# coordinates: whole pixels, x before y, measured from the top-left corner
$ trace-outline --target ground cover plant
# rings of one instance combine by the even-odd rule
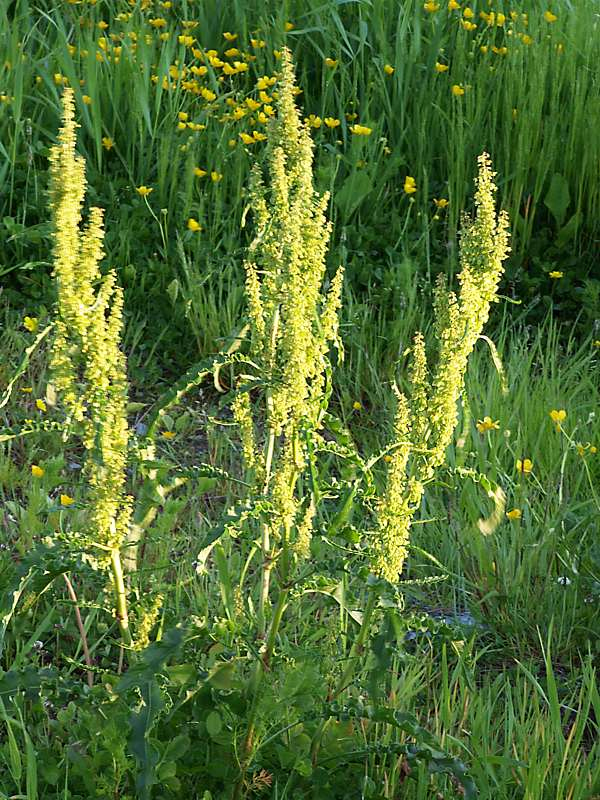
[[[0,489],[2,500],[0,660],[0,794],[5,797],[392,798],[600,798],[598,655],[598,439],[597,224],[598,16],[593,3],[496,7],[462,3],[182,4],[169,2],[30,4],[20,1],[0,5],[2,223]]]

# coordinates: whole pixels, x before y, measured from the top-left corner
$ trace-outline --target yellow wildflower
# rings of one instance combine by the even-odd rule
[[[355,401],[353,404],[353,409],[358,411],[361,410],[362,410],[363,406],[362,405],[359,401]]]
[[[559,18],[549,10],[544,11],[544,19],[549,23],[553,23]]]
[[[325,125],[329,128],[334,128],[338,127],[341,123],[339,119],[335,118],[327,117],[324,120]]]
[[[350,127],[350,131],[354,134],[360,136],[369,136],[372,132],[372,128],[362,125],[356,124]]]
[[[207,171],[199,167],[195,167],[193,171],[195,176],[198,177],[204,177],[207,175]]]
[[[85,94],[82,96],[83,103],[86,105],[91,105],[92,101],[92,98],[89,96]]]
[[[411,194],[416,193],[417,189],[414,177],[408,175],[405,179],[403,189],[406,194]]]
[[[523,44],[527,45],[531,45],[533,42],[533,38],[527,34],[522,34],[521,36],[521,40]]]
[[[149,195],[153,190],[153,188],[145,187],[147,186],[143,185],[141,186],[136,188],[136,191],[140,196],[145,197]]]
[[[556,271],[551,271],[548,276],[552,279],[559,279],[563,277],[564,273],[561,271],[554,270]]]
[[[446,208],[449,205],[449,201],[445,198],[433,198],[433,201],[437,208],[440,209]]]
[[[309,127],[317,129],[321,127],[322,123],[321,118],[317,115],[311,114],[304,120],[308,123]]]
[[[37,331],[38,325],[38,319],[33,317],[25,316],[23,322],[24,327],[30,332],[33,333]]]
[[[434,13],[438,11],[440,7],[439,3],[434,2],[431,0],[427,0],[429,1],[424,4],[424,10],[430,13]]]
[[[35,402],[37,409],[43,413],[47,411],[47,406],[44,400],[38,398]]]
[[[325,65],[330,68],[336,68],[338,64],[338,60],[328,57],[326,58],[325,59]]]
[[[461,20],[461,24],[464,29],[470,32],[476,30],[477,26],[477,24],[469,21],[470,20]]]
[[[395,71],[395,69],[392,65],[388,64],[385,64],[383,69],[384,69],[385,74],[389,76],[393,75]]]
[[[565,420],[567,416],[567,413],[565,409],[558,410],[552,410],[548,413],[553,422],[557,424],[557,426]]]
[[[202,226],[199,224],[197,220],[193,218],[189,218],[187,222],[187,226],[190,231],[194,232],[198,232],[202,230]]]
[[[256,49],[260,49],[265,47],[266,43],[264,40],[251,38],[250,41],[251,46]]]
[[[266,134],[256,130],[253,132],[253,136],[254,140],[258,142],[266,140],[267,138]]]
[[[474,13],[472,9],[470,7],[466,7],[463,12],[463,15],[465,19],[470,19],[474,17]]]
[[[243,132],[239,134],[239,135],[242,140],[244,144],[249,145],[254,143],[255,141],[252,135],[250,135],[244,132]]]
[[[521,510],[517,508],[513,508],[512,510],[506,513],[506,516],[509,520],[514,521],[521,519],[522,515],[522,511]]]
[[[223,179],[223,175],[217,171],[211,171],[211,180],[216,183]]]
[[[31,466],[31,473],[33,477],[39,478],[43,477],[44,473],[45,472],[43,468],[37,465],[33,464]]]
[[[60,497],[60,502],[62,506],[67,507],[71,506],[74,502],[74,498],[66,494],[61,494]]]
[[[530,474],[533,468],[533,464],[531,460],[527,458],[523,459],[524,460],[518,459],[516,462],[516,470],[522,474]]]
[[[149,24],[153,27],[157,29],[165,27],[167,25],[167,21],[163,18],[152,18],[149,20]]]
[[[174,431],[173,431],[167,430],[169,431],[163,431],[161,436],[165,439],[170,440],[174,438],[176,434]]]
[[[288,22],[285,23],[284,28],[286,32],[293,30],[294,26],[294,24],[293,23],[288,21]]]
[[[455,0],[449,0],[448,5],[448,9],[449,11],[458,10],[461,8],[460,4]]]
[[[237,39],[238,34],[233,34],[230,32],[225,32],[224,31],[223,36],[227,41],[232,42],[236,39]]]
[[[483,434],[488,431],[493,430],[499,430],[499,421],[492,421],[491,417],[485,416],[482,420],[478,420],[476,427],[479,433]]]
[[[435,65],[435,69],[438,73],[442,73],[447,71],[449,68],[449,66],[445,64],[436,61]]]
[[[27,394],[31,394],[33,392],[33,388],[31,387],[23,387],[19,390],[22,392]]]
[[[465,90],[462,86],[458,84],[454,84],[451,88],[452,94],[457,97],[464,95],[465,91]]]

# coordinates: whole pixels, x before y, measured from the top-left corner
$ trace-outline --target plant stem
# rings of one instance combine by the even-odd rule
[[[116,615],[121,633],[122,642],[124,646],[130,647],[132,643],[132,636],[129,628],[126,591],[124,581],[123,571],[120,552],[119,548],[113,548],[111,552],[111,567],[113,583],[115,593]]]
[[[278,632],[287,603],[290,589],[286,587],[281,589],[274,610],[264,651],[261,657],[256,663],[251,683],[250,694],[252,698],[252,704],[248,720],[248,726],[243,746],[242,759],[240,767],[240,776],[234,790],[233,800],[239,800],[242,796],[246,773],[254,739],[256,715],[258,710],[260,689],[265,672],[269,671],[271,658],[273,654]]]
[[[63,577],[66,584],[69,595],[74,605],[75,616],[82,644],[85,662],[88,667],[87,674],[87,682],[90,689],[93,687],[94,676],[91,670],[92,662],[88,645],[85,629],[78,604],[78,600],[72,584],[68,576],[63,572]]]
[[[351,682],[356,668],[357,662],[363,652],[367,637],[369,633],[371,620],[377,603],[378,595],[376,591],[371,589],[368,595],[359,632],[357,637],[354,642],[349,653],[346,667],[337,683],[336,687],[330,695],[328,699],[333,701]],[[311,751],[313,763],[315,763],[322,737],[330,718],[325,718],[320,724],[314,736]]]

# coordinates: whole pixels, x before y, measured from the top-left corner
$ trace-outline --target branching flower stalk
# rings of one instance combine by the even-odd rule
[[[89,510],[88,528],[81,537],[80,546],[93,555],[95,563],[110,572],[115,598],[116,614],[124,644],[131,645],[126,596],[121,559],[121,548],[129,528],[133,501],[125,492],[125,472],[128,442],[126,360],[119,346],[122,323],[123,293],[112,270],[102,277],[99,266],[103,256],[103,217],[101,208],[91,208],[88,223],[81,227],[82,211],[86,187],[84,159],[76,153],[76,128],[73,91],[66,88],[63,97],[63,118],[57,144],[52,148],[50,156],[50,200],[54,229],[54,270],[58,299],[51,367],[55,387],[61,398],[69,423],[79,432],[87,454],[85,472],[89,488],[87,501]]]
[[[488,318],[491,303],[496,300],[498,284],[503,271],[503,263],[509,252],[509,222],[507,214],[502,210],[497,216],[495,209],[496,186],[489,156],[485,153],[478,158],[479,169],[476,184],[475,200],[476,212],[474,219],[463,216],[460,239],[460,254],[459,295],[446,289],[442,279],[438,282],[435,295],[435,332],[439,347],[435,369],[429,367],[423,335],[418,333],[414,336],[410,374],[410,402],[403,393],[398,394],[392,457],[388,469],[386,489],[377,507],[379,533],[374,553],[373,564],[375,573],[395,583],[402,570],[406,556],[412,519],[421,501],[425,485],[444,462],[458,419],[458,402],[463,391],[468,360]]]
[[[264,640],[262,656],[256,666],[252,687],[254,704],[244,745],[241,775],[234,797],[240,796],[253,739],[257,699],[264,671],[268,668],[288,596],[293,565],[308,555],[314,512],[312,497],[300,495],[299,478],[307,467],[307,441],[318,431],[327,403],[328,354],[332,343],[338,344],[338,311],[340,306],[343,275],[340,267],[327,292],[323,290],[326,268],[325,260],[331,229],[325,215],[329,196],[316,193],[312,178],[313,145],[307,126],[302,123],[294,101],[295,89],[294,71],[289,51],[284,50],[278,88],[277,115],[270,125],[267,152],[267,181],[258,166],[253,170],[250,188],[250,204],[256,232],[245,263],[247,303],[250,333],[250,360],[256,367],[256,381],[241,377],[233,411],[240,430],[246,467],[253,477],[254,495],[263,497],[273,511],[261,527],[262,564],[257,619],[259,637]],[[276,605],[270,615],[271,577],[276,566],[278,578]],[[260,391],[252,390],[260,380]]]

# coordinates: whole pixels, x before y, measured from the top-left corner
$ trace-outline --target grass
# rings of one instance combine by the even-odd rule
[[[0,5],[0,298],[0,402],[34,336],[22,326],[26,313],[46,323],[53,306],[47,202],[47,154],[58,129],[62,76],[77,90],[81,150],[88,164],[89,201],[106,207],[106,263],[115,266],[126,291],[124,348],[128,355],[132,424],[140,437],[154,402],[195,362],[229,346],[243,316],[242,262],[251,236],[247,188],[251,163],[262,158],[263,142],[245,146],[239,134],[267,129],[245,101],[258,98],[257,78],[277,71],[276,50],[286,43],[294,50],[304,114],[340,119],[339,127],[315,126],[317,188],[332,191],[327,214],[335,225],[329,263],[346,267],[341,329],[345,355],[335,363],[330,437],[343,445],[347,431],[364,459],[387,445],[395,384],[405,388],[407,351],[416,328],[430,332],[432,287],[438,271],[456,272],[459,213],[470,205],[472,169],[479,151],[489,149],[513,227],[513,252],[489,326],[471,359],[456,438],[448,453],[448,466],[426,490],[399,593],[383,589],[361,659],[349,662],[372,587],[363,555],[373,528],[369,491],[354,493],[361,462],[322,457],[323,494],[307,568],[293,587],[258,707],[254,748],[243,790],[247,798],[451,798],[463,791],[443,752],[464,763],[483,800],[592,800],[600,795],[597,607],[600,600],[598,358],[598,282],[593,269],[599,213],[598,8],[592,0],[551,4],[557,21],[545,20],[546,4],[525,0],[497,25],[487,26],[473,2],[475,31],[460,26],[461,11],[425,11],[422,2],[244,2],[165,5],[15,3]],[[249,676],[259,654],[256,626],[259,524],[212,541],[228,512],[244,503],[246,477],[229,409],[235,369],[225,366],[217,389],[209,378],[161,417],[156,461],[158,485],[136,463],[129,478],[157,511],[141,542],[141,569],[128,580],[133,626],[152,620],[150,648],[123,658],[106,578],[79,557],[66,563],[60,546],[85,520],[83,450],[53,430],[0,440],[0,591],[0,797],[48,798],[185,796],[209,800],[231,797],[239,774],[251,699]],[[33,352],[0,413],[0,429],[55,415],[47,339]],[[248,51],[248,70],[229,77],[178,41],[185,20],[199,20],[194,47]],[[215,98],[185,88],[175,63],[209,67],[199,81]],[[76,607],[88,639],[94,684],[90,690]],[[340,676],[351,663],[354,681],[332,704]],[[182,479],[175,491],[152,495],[174,475]],[[178,129],[181,112],[205,130]],[[355,122],[373,128],[368,137],[350,133]],[[476,424],[487,416],[499,425],[481,433]],[[520,474],[516,462],[528,458],[533,471]],[[565,409],[558,431],[549,412]],[[404,192],[406,176],[415,178],[416,193]],[[379,486],[384,472],[376,466],[370,480]],[[76,499],[70,508],[60,504],[61,493]],[[202,232],[188,229],[189,217],[199,220]],[[231,119],[234,108],[248,109],[240,120]],[[60,579],[69,573],[75,598]],[[225,46],[224,30],[239,37]]]

